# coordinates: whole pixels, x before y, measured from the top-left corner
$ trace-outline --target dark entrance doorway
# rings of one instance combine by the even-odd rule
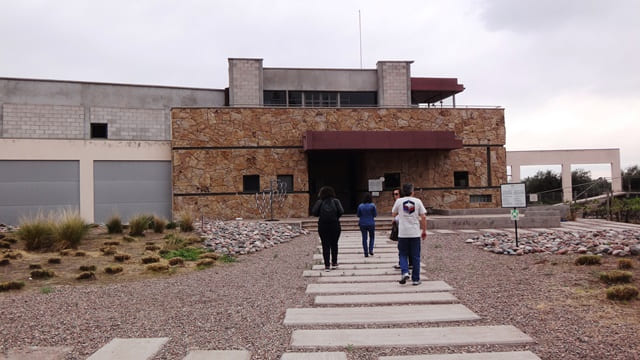
[[[357,208],[358,202],[357,195],[359,190],[358,187],[361,171],[360,153],[353,151],[309,151],[308,156],[309,182],[310,200],[310,209],[316,201],[318,193],[321,187],[328,185],[335,189],[337,198],[340,200],[346,213],[355,213]]]

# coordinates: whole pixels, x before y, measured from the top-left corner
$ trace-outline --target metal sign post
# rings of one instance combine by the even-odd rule
[[[513,220],[515,225],[515,235],[516,247],[518,247],[518,228],[517,224],[518,222],[519,212],[517,208],[513,208],[511,211],[511,220]]]
[[[519,246],[518,242],[517,221],[518,223],[519,213],[518,208],[526,208],[526,198],[525,183],[512,183],[508,184],[501,184],[501,200],[503,208],[512,208],[511,213],[511,220],[513,220],[515,225],[515,235],[516,247]]]

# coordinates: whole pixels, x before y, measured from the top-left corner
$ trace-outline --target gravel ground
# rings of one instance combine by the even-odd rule
[[[313,298],[304,293],[308,280],[302,277],[302,271],[310,267],[317,242],[315,233],[239,258],[237,263],[221,265],[191,274],[104,286],[74,286],[56,287],[53,293],[24,292],[0,294],[0,354],[10,348],[29,346],[73,346],[69,359],[84,359],[115,337],[169,337],[170,341],[154,359],[181,359],[192,349],[247,349],[255,359],[278,359],[289,347],[292,329],[281,325],[287,308],[312,306]],[[466,235],[432,235],[423,243],[423,253],[427,280],[443,280],[456,288],[455,294],[461,302],[483,318],[470,323],[417,324],[413,326],[490,325],[513,325],[534,338],[537,344],[526,346],[491,346],[422,348],[346,349],[349,359],[373,359],[386,355],[462,352],[531,350],[543,359],[640,359],[640,300],[635,300],[626,304],[613,303],[604,299],[603,289],[594,274],[606,267],[613,268],[617,259],[610,258],[597,270],[571,265],[575,256],[532,254],[524,256],[496,255],[464,242]],[[635,257],[634,280],[638,284],[640,261]]]

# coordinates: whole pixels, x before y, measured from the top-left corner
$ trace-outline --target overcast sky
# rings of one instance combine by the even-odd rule
[[[113,0],[105,1],[70,0],[56,1],[0,0],[0,77],[14,77],[216,88],[228,86],[228,57],[264,58],[264,67],[360,68],[358,11],[361,11],[362,57],[364,68],[374,68],[377,60],[413,60],[412,77],[456,77],[467,89],[455,98],[458,105],[503,106],[505,110],[508,150],[603,148],[620,148],[623,168],[640,163],[640,0],[511,0],[331,1],[206,1],[202,0],[156,1]],[[608,176],[601,167],[576,166],[592,170],[594,176]]]

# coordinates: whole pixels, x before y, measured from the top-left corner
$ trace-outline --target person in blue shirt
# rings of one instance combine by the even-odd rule
[[[370,193],[366,193],[364,196],[363,201],[357,208],[357,215],[359,219],[359,225],[362,235],[362,242],[365,258],[370,255],[374,255],[373,248],[374,250],[375,232],[375,218],[377,215],[377,210],[375,204],[372,203],[372,197]],[[367,245],[367,234],[369,238],[369,241]]]

